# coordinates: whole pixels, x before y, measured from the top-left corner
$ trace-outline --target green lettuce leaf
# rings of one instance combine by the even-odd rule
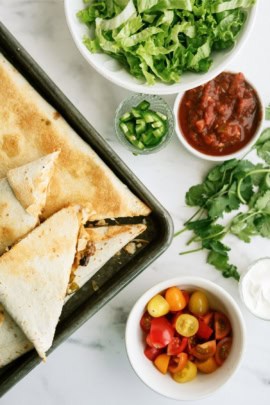
[[[139,0],[94,0],[86,3],[85,9],[78,12],[78,17],[81,22],[91,28],[89,35],[83,39],[85,46],[92,52],[104,52],[116,59],[136,78],[144,79],[150,85],[155,84],[156,80],[166,83],[178,83],[183,73],[188,71],[203,72],[208,71],[212,63],[211,52],[227,49],[234,45],[238,35],[246,20],[246,9],[254,4],[255,0]],[[268,144],[260,148],[260,156],[268,161]]]

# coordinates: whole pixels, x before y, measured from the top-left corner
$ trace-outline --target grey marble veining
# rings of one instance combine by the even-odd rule
[[[213,281],[225,288],[236,300],[245,317],[247,328],[247,351],[242,366],[233,379],[221,390],[206,400],[195,402],[200,405],[224,405],[241,402],[247,405],[268,405],[270,401],[270,323],[261,321],[251,316],[240,302],[237,284],[233,281],[224,279],[205,262],[205,253],[201,252],[194,256],[179,257],[178,253],[182,250],[189,235],[175,239],[168,251],[101,310],[53,353],[45,364],[41,364],[1,400],[1,405],[48,405],[72,405],[77,404],[116,405],[169,405],[173,402],[157,395],[146,387],[137,377],[129,365],[125,351],[124,339],[125,323],[132,305],[144,291],[159,281],[182,274],[200,275]],[[66,25],[62,0],[0,0],[0,19],[107,141],[169,211],[178,230],[193,211],[184,205],[184,192],[192,185],[200,181],[211,165],[193,157],[183,149],[175,137],[167,148],[156,155],[136,157],[132,155],[117,142],[113,130],[114,112],[121,100],[129,95],[128,91],[117,87],[97,74],[80,55],[72,40]],[[270,1],[259,0],[261,4],[255,29],[247,44],[228,68],[244,72],[257,86],[266,104],[270,102],[269,72],[270,60],[264,55],[270,55],[269,29]],[[228,240],[233,246],[231,258],[242,273],[252,261],[269,252],[269,241],[258,239],[249,246],[233,238]],[[175,97],[165,97],[172,106]]]

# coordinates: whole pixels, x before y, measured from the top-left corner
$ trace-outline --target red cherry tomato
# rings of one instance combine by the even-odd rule
[[[150,330],[152,318],[150,314],[146,311],[143,315],[140,321],[140,326],[142,330],[146,333],[148,333]]]
[[[183,353],[185,352],[181,353],[177,356],[173,356],[171,357],[168,369],[170,373],[176,373],[182,371],[186,365],[188,361],[188,357],[187,353]]]
[[[171,341],[172,340],[174,335],[174,331],[169,321],[164,317],[159,317],[161,318],[153,318],[151,322],[150,334],[150,338],[152,343],[155,348],[162,348],[168,345]]]
[[[216,351],[216,342],[217,341],[213,340],[205,343],[196,345],[193,349],[192,347],[191,354],[194,356],[198,359],[203,361],[208,359],[210,357],[214,356]]]
[[[162,349],[158,349],[153,347],[147,346],[146,347],[144,351],[145,356],[151,361],[154,361],[157,357],[158,355],[162,353]]]
[[[169,344],[168,345],[167,350],[167,354],[172,356],[173,355],[177,355],[184,351],[187,345],[188,341],[188,339],[187,338],[173,337],[173,338]]]
[[[173,316],[171,320],[171,324],[174,329],[176,329],[176,322],[179,316],[179,315],[183,314],[183,311],[180,311],[176,312]]]
[[[220,366],[222,365],[229,355],[231,349],[232,343],[232,339],[231,337],[227,337],[218,342],[216,351],[215,356],[216,363]]]
[[[215,334],[216,339],[219,340],[224,338],[230,333],[231,329],[231,325],[229,320],[224,314],[219,312],[215,312],[214,318]]]
[[[154,347],[150,336],[150,332],[146,337],[146,341],[147,345],[153,348]]]
[[[212,312],[210,312],[203,316],[200,316],[199,319],[203,321],[209,326],[212,328],[213,326],[213,321],[214,313]]]
[[[197,337],[198,337],[205,340],[209,340],[209,339],[213,332],[213,329],[208,326],[205,322],[199,319],[199,328],[197,333]]]

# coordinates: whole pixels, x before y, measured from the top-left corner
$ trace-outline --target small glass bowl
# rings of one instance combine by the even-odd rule
[[[158,151],[164,148],[168,144],[171,139],[174,132],[174,116],[172,111],[168,104],[160,97],[155,95],[137,94],[129,97],[121,102],[116,111],[115,122],[114,121],[116,135],[121,144],[125,146],[129,150],[135,154],[150,154]],[[128,141],[119,126],[120,118],[125,113],[130,111],[132,108],[137,106],[137,105],[144,100],[147,100],[150,104],[150,110],[157,111],[167,116],[168,121],[167,132],[163,137],[160,143],[152,147],[148,147],[143,150],[138,149]]]
[[[267,317],[267,318],[260,315],[255,311],[246,303],[245,298],[244,291],[243,293],[245,279],[246,277],[253,268],[260,262],[266,260],[270,262],[270,257],[263,257],[253,262],[247,267],[246,271],[242,274],[241,275],[239,283],[239,292],[241,300],[250,313],[259,319],[261,319],[265,321],[270,321],[270,318]]]

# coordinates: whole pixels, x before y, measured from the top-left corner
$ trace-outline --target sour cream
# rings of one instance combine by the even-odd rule
[[[256,316],[262,318],[266,320],[270,320],[270,258],[263,258],[251,265],[247,272],[241,277],[240,286],[240,292],[243,300],[248,309]]]

